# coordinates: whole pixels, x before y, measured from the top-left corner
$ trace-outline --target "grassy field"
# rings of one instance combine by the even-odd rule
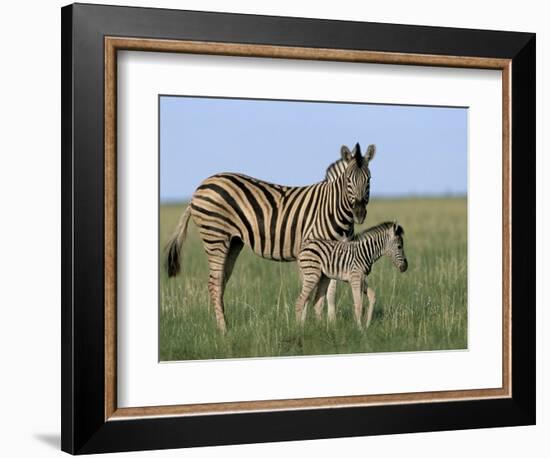
[[[228,331],[224,337],[217,331],[213,310],[209,303],[207,287],[208,267],[202,244],[192,222],[183,249],[182,273],[174,279],[168,279],[164,269],[160,270],[160,361],[176,360],[380,352],[458,349],[467,348],[467,211],[466,198],[433,199],[370,200],[366,227],[388,220],[398,220],[405,229],[405,250],[410,268],[402,275],[394,268],[389,259],[383,258],[375,263],[368,284],[376,290],[377,300],[371,325],[367,331],[360,331],[354,324],[351,293],[348,284],[338,283],[336,323],[329,325],[325,319],[318,323],[310,306],[306,324],[302,329],[294,321],[294,306],[300,287],[296,263],[277,263],[259,258],[247,248],[243,249],[226,290],[225,302]],[[161,251],[185,206],[165,205],[160,210],[160,235]]]

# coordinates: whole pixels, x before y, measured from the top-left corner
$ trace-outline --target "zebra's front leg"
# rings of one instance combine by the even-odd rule
[[[364,290],[367,296],[369,303],[367,311],[366,328],[368,328],[371,322],[374,306],[376,302],[376,295],[374,290],[366,285],[366,283],[365,282],[364,289]]]
[[[350,278],[350,285],[352,289],[352,293],[354,302],[354,309],[356,322],[359,328],[361,328],[362,308],[363,284],[363,275],[360,273],[353,273]]]
[[[334,322],[335,318],[335,300],[337,280],[331,279],[327,291],[327,295],[328,313],[327,317],[329,322]]]

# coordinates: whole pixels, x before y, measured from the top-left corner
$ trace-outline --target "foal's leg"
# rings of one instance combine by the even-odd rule
[[[302,325],[305,321],[307,312],[307,302],[313,290],[319,283],[320,276],[308,275],[310,276],[303,275],[302,282],[302,289],[295,306],[296,319],[297,323],[299,321]]]
[[[335,301],[336,287],[337,281],[332,279],[331,278],[328,288],[327,292],[328,314],[328,321],[332,323],[335,319]]]
[[[359,328],[361,328],[362,305],[363,287],[363,275],[360,273],[356,274],[352,274],[350,278],[350,285],[352,289],[352,293],[354,302],[354,309],[356,322]]]
[[[368,328],[370,324],[372,317],[374,307],[376,300],[376,295],[374,290],[365,284],[365,291],[368,298],[369,303],[368,307],[367,314],[366,328]]]
[[[315,314],[317,319],[320,320],[322,316],[322,312],[324,301],[330,281],[331,280],[322,274],[317,288],[317,290],[314,301]]]

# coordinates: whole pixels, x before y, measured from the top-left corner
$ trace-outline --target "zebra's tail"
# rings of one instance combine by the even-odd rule
[[[188,205],[186,209],[181,216],[177,226],[172,236],[166,245],[165,250],[166,256],[165,263],[165,267],[169,277],[174,277],[180,272],[181,256],[181,248],[185,240],[190,216],[191,216],[191,205]]]

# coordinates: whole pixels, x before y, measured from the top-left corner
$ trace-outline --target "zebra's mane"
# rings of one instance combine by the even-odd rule
[[[371,237],[377,234],[388,231],[391,228],[397,225],[399,227],[402,227],[398,225],[399,224],[393,221],[391,222],[384,222],[375,226],[370,227],[354,235],[353,238],[354,241],[361,241]],[[401,233],[405,232],[401,228]]]
[[[339,175],[343,173],[346,167],[346,161],[343,159],[339,159],[332,163],[326,168],[325,175],[325,181],[332,181],[336,179]]]

